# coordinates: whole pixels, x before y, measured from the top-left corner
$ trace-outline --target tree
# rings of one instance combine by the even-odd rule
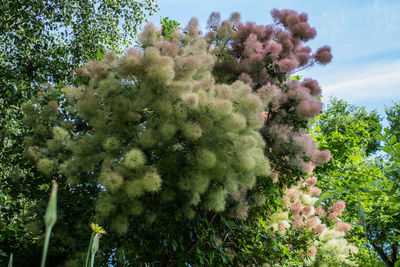
[[[158,9],[153,0],[139,2],[130,0],[118,1],[53,1],[19,0],[17,1],[0,1],[0,37],[1,41],[0,52],[0,167],[1,184],[0,189],[2,196],[0,241],[2,250],[7,251],[23,246],[20,242],[25,238],[22,229],[30,220],[30,215],[25,213],[33,206],[37,205],[37,196],[42,194],[49,187],[28,182],[31,176],[31,166],[22,156],[23,151],[22,144],[23,137],[27,132],[21,123],[22,113],[20,105],[47,83],[59,89],[66,84],[77,84],[81,82],[73,72],[75,68],[81,66],[89,59],[100,59],[107,49],[120,51],[132,42],[140,25],[145,21],[145,17]]]
[[[99,0],[77,1],[57,1],[20,0],[16,1],[2,1],[0,6],[2,22],[0,26],[0,36],[2,44],[0,50],[0,104],[3,108],[0,112],[2,131],[1,139],[2,147],[6,145],[5,135],[11,126],[9,122],[13,117],[18,115],[18,105],[37,91],[38,86],[44,83],[50,83],[61,86],[73,82],[72,70],[90,59],[101,58],[104,52],[108,50],[120,51],[132,43],[138,28],[145,19],[147,13],[152,14],[157,8],[153,0],[138,2],[130,0],[118,1],[103,1]]]
[[[332,160],[327,164],[316,169],[316,173],[321,181],[320,185],[326,193],[324,197],[327,203],[340,199],[345,200],[348,207],[344,216],[345,220],[350,222],[355,226],[348,234],[358,240],[363,240],[357,245],[361,251],[357,258],[360,265],[376,265],[383,262],[388,266],[393,266],[397,259],[397,253],[398,241],[396,235],[396,227],[399,223],[398,210],[397,179],[395,174],[397,169],[395,161],[386,159],[381,156],[373,155],[377,152],[392,151],[391,146],[395,145],[397,139],[391,133],[396,127],[392,123],[396,121],[395,108],[387,112],[390,128],[385,130],[385,135],[381,134],[380,118],[375,111],[369,113],[362,107],[353,106],[341,100],[332,99],[328,109],[317,118],[314,134],[321,147],[332,151]],[[382,142],[388,144],[380,150],[380,146]]]
[[[395,102],[393,106],[386,109],[387,120],[389,121],[389,128],[385,128],[383,132],[380,124],[375,134],[376,138],[384,143],[382,149],[386,154],[385,161],[382,163],[384,172],[384,179],[378,184],[379,194],[379,200],[374,205],[365,223],[368,237],[372,246],[383,262],[388,266],[397,266],[400,262],[400,254],[399,250],[400,240],[400,232],[398,228],[400,221],[400,203],[399,170],[400,144],[398,141],[400,136],[398,131],[399,127],[399,104]]]
[[[145,19],[146,14],[154,12],[157,7],[152,0],[147,0],[143,2],[138,2],[129,0],[119,1],[103,1],[99,0],[77,1],[39,1],[35,0],[19,1],[1,1],[1,14],[2,22],[0,28],[0,36],[2,43],[0,55],[1,61],[1,89],[0,96],[6,106],[18,102],[17,98],[28,95],[34,92],[36,86],[46,82],[57,83],[71,81],[71,72],[74,68],[83,64],[87,59],[98,58],[107,50],[115,50],[119,51],[132,43],[138,28]]]
[[[289,76],[298,69],[316,64],[327,64],[332,58],[329,47],[320,48],[313,54],[305,42],[315,37],[316,31],[307,23],[307,15],[288,10],[273,10],[275,25],[261,26],[250,23],[242,24],[237,13],[221,23],[217,12],[211,15],[208,26],[211,31],[202,37],[199,32],[197,19],[192,19],[183,31],[170,32],[166,37],[150,23],[139,36],[140,48],[131,49],[122,58],[109,53],[99,62],[92,61],[78,71],[85,82],[80,86],[66,86],[60,95],[52,86],[45,87],[30,101],[23,105],[25,115],[24,123],[31,133],[24,139],[25,155],[32,163],[34,174],[28,183],[36,186],[48,184],[50,178],[55,178],[59,184],[60,222],[54,228],[55,236],[51,262],[77,266],[85,250],[80,242],[90,221],[95,220],[105,226],[110,234],[105,238],[98,262],[109,263],[176,265],[188,263],[214,265],[229,262],[237,265],[287,262],[287,256],[274,256],[274,241],[265,235],[263,244],[250,245],[250,240],[264,231],[253,227],[263,218],[268,219],[278,205],[282,188],[294,184],[300,177],[311,173],[314,167],[329,160],[330,152],[318,150],[318,145],[305,130],[311,119],[321,111],[322,103],[317,99],[321,92],[316,80],[289,81]],[[245,242],[234,239],[241,235]],[[36,231],[33,223],[29,233]],[[259,214],[244,221],[250,215]],[[79,203],[78,208],[70,203]]]

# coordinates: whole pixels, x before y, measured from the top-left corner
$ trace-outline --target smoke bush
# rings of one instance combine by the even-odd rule
[[[44,177],[56,177],[59,184],[65,186],[65,194],[77,197],[80,187],[93,186],[91,193],[83,196],[95,202],[95,208],[88,207],[97,222],[110,227],[110,233],[136,233],[118,241],[128,246],[136,244],[130,255],[134,262],[152,262],[156,259],[166,265],[172,261],[185,259],[180,263],[194,262],[199,255],[194,252],[196,247],[207,246],[202,236],[197,242],[192,236],[206,221],[207,227],[226,216],[236,220],[237,225],[249,223],[253,227],[255,218],[250,215],[255,206],[264,211],[262,216],[270,215],[272,204],[279,188],[288,187],[282,200],[287,211],[268,217],[271,228],[283,234],[292,228],[309,230],[312,234],[322,233],[326,227],[320,222],[327,217],[321,207],[313,207],[322,191],[313,186],[316,182],[312,177],[300,186],[290,187],[305,174],[311,174],[314,168],[330,159],[330,152],[318,150],[318,145],[305,130],[308,124],[323,108],[320,99],[321,89],[315,79],[289,80],[289,76],[300,68],[318,63],[324,65],[332,59],[329,47],[321,47],[314,55],[305,42],[316,37],[316,31],[308,23],[306,14],[288,10],[275,10],[271,11],[275,24],[266,26],[240,22],[240,14],[234,13],[229,20],[221,21],[219,13],[213,13],[208,22],[209,32],[204,35],[200,33],[197,19],[193,18],[185,29],[177,30],[162,38],[160,30],[150,23],[138,37],[141,47],[131,48],[121,57],[109,52],[101,61],[91,61],[76,73],[86,76],[88,82],[76,87],[64,87],[60,98],[54,100],[55,91],[47,90],[25,105],[25,125],[31,129],[31,135],[25,138],[26,155]],[[317,259],[322,251],[327,251],[335,245],[327,242],[310,244],[311,255]],[[340,216],[343,211],[341,204],[335,204],[333,212]],[[168,243],[179,239],[181,252]],[[348,225],[338,224],[339,233],[348,229]],[[226,253],[234,256],[235,248],[228,247]],[[164,255],[171,255],[172,259],[166,259]],[[226,238],[217,244],[224,244]]]
[[[300,231],[304,236],[307,232],[311,234],[307,239],[309,252],[303,255],[309,257],[311,266],[329,266],[340,265],[344,263],[351,266],[355,265],[351,258],[353,254],[358,252],[356,247],[349,244],[345,238],[345,232],[350,230],[351,225],[341,221],[337,218],[344,212],[345,205],[344,201],[339,201],[327,209],[332,213],[327,214],[322,206],[318,205],[316,209],[313,208],[318,198],[312,197],[317,189],[314,185],[318,180],[314,177],[304,180],[300,180],[297,185],[289,188],[284,191],[284,195],[282,199],[282,209],[279,213],[275,213],[270,216],[267,228],[271,228],[279,234],[287,234],[287,231]]]
[[[62,141],[56,154],[49,147],[49,143],[40,141],[40,131],[34,130],[33,138],[38,138],[35,145],[43,148],[37,162],[38,170],[47,175],[54,175],[59,171],[71,184],[98,183],[104,187],[98,196],[97,213],[99,221],[111,219],[111,224],[120,234],[127,229],[127,217],[140,214],[136,209],[129,209],[130,203],[140,202],[146,212],[155,212],[156,208],[148,203],[147,198],[157,197],[166,192],[172,197],[159,199],[159,203],[175,201],[179,203],[178,208],[189,217],[193,216],[190,210],[199,205],[212,211],[223,211],[228,193],[233,192],[243,184],[250,188],[255,184],[257,176],[268,176],[270,167],[269,162],[263,153],[264,142],[257,130],[263,126],[263,119],[259,115],[264,105],[261,99],[243,82],[237,81],[231,85],[225,84],[216,85],[211,73],[215,58],[207,52],[205,40],[197,37],[197,21],[189,22],[188,35],[178,35],[179,40],[190,41],[188,45],[180,46],[176,38],[170,41],[157,39],[155,27],[149,24],[139,38],[144,49],[131,49],[122,58],[109,54],[101,62],[89,62],[84,69],[91,80],[89,84],[76,88],[65,88],[65,100],[70,105],[64,110],[70,115],[63,119],[65,124],[72,124],[72,128],[63,126],[58,122],[49,125],[46,130],[55,134],[44,133],[50,141]],[[83,131],[76,128],[76,120],[84,120],[86,127]],[[115,209],[103,208],[103,197],[113,204]],[[38,113],[39,118],[45,116],[46,107],[42,105]],[[62,119],[62,111],[56,109],[52,115]],[[245,213],[248,208],[242,207],[240,213]],[[37,119],[28,115],[25,120]]]

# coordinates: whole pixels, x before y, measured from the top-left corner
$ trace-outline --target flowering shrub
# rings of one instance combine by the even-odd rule
[[[337,266],[344,263],[352,266],[356,264],[350,258],[359,251],[356,247],[349,244],[344,237],[346,232],[350,230],[351,226],[350,224],[340,221],[339,217],[341,216],[345,208],[345,202],[339,201],[329,207],[327,211],[317,203],[318,197],[321,193],[320,189],[314,186],[317,182],[316,176],[310,178],[300,180],[296,186],[292,186],[284,191],[284,195],[282,199],[283,208],[281,212],[272,214],[269,220],[269,224],[266,228],[271,228],[279,234],[284,235],[288,231],[298,231],[311,233],[308,242],[308,253],[303,255],[309,257],[310,263],[314,266]]]
[[[27,115],[26,122],[33,126],[34,134],[26,143],[31,145],[29,155],[35,160],[39,171],[48,176],[60,173],[68,183],[76,185],[88,182],[95,182],[102,185],[96,208],[99,219],[113,218],[111,224],[116,231],[124,234],[128,226],[128,216],[139,215],[144,211],[152,212],[153,207],[144,196],[151,198],[157,197],[161,203],[177,202],[186,217],[193,218],[195,214],[194,208],[199,205],[212,211],[223,212],[228,193],[236,191],[241,184],[253,188],[257,176],[267,176],[271,165],[263,153],[264,142],[258,131],[263,125],[263,118],[260,114],[263,107],[262,100],[254,94],[249,86],[240,81],[231,84],[215,84],[210,72],[214,59],[206,50],[206,42],[199,38],[190,40],[190,45],[181,47],[177,39],[170,41],[156,39],[156,28],[150,23],[139,37],[145,50],[131,49],[124,57],[118,58],[110,54],[100,62],[89,62],[82,71],[92,78],[88,85],[77,88],[64,88],[65,100],[68,104],[65,110],[69,117],[48,127],[36,123],[39,117],[47,116],[55,119],[63,115],[53,101],[36,108],[35,104],[26,104]],[[74,120],[83,120],[87,126],[84,131],[77,130]],[[188,40],[197,36],[184,35]]]
[[[216,29],[207,35],[207,41],[218,59],[213,72],[218,81],[228,81],[242,80],[253,88],[267,106],[263,114],[266,118],[262,134],[267,143],[272,149],[266,151],[269,158],[279,162],[275,169],[281,169],[286,166],[285,161],[290,166],[300,167],[304,172],[310,172],[313,165],[327,162],[330,157],[329,151],[318,151],[318,146],[303,129],[307,127],[307,122],[321,112],[322,104],[318,98],[321,93],[321,89],[317,81],[308,78],[301,81],[286,79],[301,68],[309,67],[315,64],[325,65],[331,61],[332,57],[329,47],[325,46],[319,49],[315,53],[304,43],[316,37],[316,32],[308,23],[306,14],[288,10],[280,11],[275,9],[271,12],[276,24],[264,26],[251,23],[242,24],[238,19],[239,15],[234,13],[229,20],[219,23],[219,14],[213,13],[209,20],[209,28]]]
[[[321,193],[312,179],[291,188],[298,178],[311,173],[316,166],[329,160],[330,152],[318,150],[318,145],[306,131],[309,121],[322,110],[320,99],[321,89],[315,80],[307,79],[301,81],[288,79],[295,71],[317,64],[326,65],[332,58],[329,47],[322,47],[314,53],[304,44],[317,34],[307,21],[307,15],[285,10],[273,10],[272,15],[276,24],[264,26],[241,23],[239,14],[234,13],[229,20],[221,22],[218,13],[212,13],[208,25],[209,32],[203,37],[200,33],[197,19],[192,19],[184,30],[169,31],[165,36],[152,24],[148,24],[138,38],[141,47],[129,49],[121,58],[109,52],[101,61],[87,63],[85,67],[75,71],[89,81],[78,87],[66,87],[58,94],[49,88],[24,105],[25,123],[31,130],[31,135],[25,138],[26,154],[43,179],[56,178],[67,199],[85,199],[84,203],[95,203],[93,210],[89,204],[86,211],[111,233],[109,248],[119,247],[125,261],[138,263],[157,262],[164,266],[173,263],[186,263],[214,265],[230,263],[236,265],[268,262],[268,257],[273,257],[273,241],[264,235],[262,245],[246,243],[245,239],[258,238],[257,222],[267,219],[274,230],[284,234],[289,228],[305,229],[314,235],[325,231],[321,220],[329,220],[322,216],[314,216],[321,208],[314,209],[315,196]],[[271,215],[283,186],[288,187],[283,200],[286,211]],[[316,262],[325,245],[333,238],[326,238],[309,247]],[[343,210],[340,203],[329,212],[334,222]],[[59,228],[59,238],[63,243],[68,227],[68,222]],[[104,254],[104,260],[116,257],[113,248]],[[67,248],[79,236],[68,236]],[[65,216],[74,209],[66,204]],[[76,228],[86,223],[73,221]],[[283,258],[277,258],[275,262],[282,263]],[[342,231],[348,225],[340,225]]]

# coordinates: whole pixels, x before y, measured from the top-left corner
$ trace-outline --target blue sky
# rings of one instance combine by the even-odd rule
[[[268,24],[272,22],[270,14],[271,8],[286,9],[291,9],[309,14],[309,23],[317,29],[318,34],[316,38],[308,43],[314,49],[326,44],[331,46],[334,59],[330,64],[324,67],[316,66],[299,74],[305,77],[311,77],[318,80],[323,90],[324,102],[328,101],[328,96],[335,96],[354,104],[366,106],[369,110],[376,109],[383,113],[384,105],[388,106],[394,101],[400,101],[400,0],[337,0],[333,1],[309,0],[231,0],[227,1],[207,0],[158,0],[160,11],[156,16],[149,19],[157,24],[160,16],[175,19],[184,27],[191,17],[197,17],[204,28],[210,12],[219,11],[222,18],[228,18],[232,12],[239,11],[242,15],[242,22],[251,21],[260,24]]]

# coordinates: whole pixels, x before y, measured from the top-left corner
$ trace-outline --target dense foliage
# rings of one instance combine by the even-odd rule
[[[0,68],[2,75],[0,82],[2,105],[8,105],[17,103],[19,98],[31,94],[39,84],[49,82],[55,83],[70,82],[72,69],[82,64],[88,59],[97,58],[97,53],[104,53],[107,49],[119,50],[130,44],[136,35],[139,26],[145,19],[146,14],[156,11],[156,6],[153,0],[139,1],[126,0],[120,1],[105,1],[99,0],[77,1],[60,1],[18,0],[14,1],[1,1],[0,7],[1,13],[0,36],[2,43],[0,50]]]
[[[325,46],[314,53],[303,43],[315,37],[315,30],[308,25],[306,15],[286,10],[273,10],[276,25],[262,26],[240,23],[238,14],[233,14],[229,21],[219,22],[219,13],[211,14],[208,27],[211,31],[203,37],[199,33],[197,20],[193,18],[183,32],[176,31],[164,36],[150,23],[139,36],[141,47],[130,50],[122,58],[109,53],[99,62],[90,62],[77,73],[90,79],[79,87],[66,86],[61,95],[51,87],[44,88],[31,102],[24,104],[24,124],[32,129],[31,135],[25,138],[26,154],[38,170],[34,177],[34,184],[44,184],[54,177],[59,185],[60,211],[61,223],[54,227],[55,241],[64,252],[50,251],[50,255],[60,253],[71,260],[69,264],[76,265],[84,251],[78,240],[84,236],[83,231],[90,220],[95,220],[107,226],[112,234],[104,240],[102,260],[132,263],[177,264],[186,262],[215,264],[229,261],[243,264],[288,261],[285,257],[273,258],[273,238],[265,236],[264,253],[256,255],[257,244],[230,239],[227,228],[235,228],[231,236],[243,235],[245,239],[258,237],[250,234],[249,225],[255,225],[263,218],[268,221],[272,208],[278,206],[280,188],[291,185],[301,175],[311,174],[315,165],[328,161],[330,153],[318,150],[317,145],[305,130],[308,123],[323,108],[318,98],[321,91],[316,81],[307,78],[304,82],[287,81],[287,77],[297,69],[317,63],[326,64],[331,60],[330,49]],[[249,211],[262,217],[255,216],[243,223],[239,222],[249,217]],[[242,245],[250,246],[251,255],[244,252]],[[276,180],[279,171],[278,187],[272,183],[271,175]],[[79,207],[72,206],[70,202],[79,200]],[[302,250],[307,254],[308,246],[304,245]],[[53,256],[61,263],[61,257]]]
[[[185,29],[177,29],[178,23],[167,18],[161,20],[162,30],[149,23],[138,37],[139,45],[119,57],[113,52],[103,53],[106,49],[118,50],[136,33],[133,29],[142,21],[142,10],[153,11],[152,0],[141,4],[130,1],[41,3],[33,10],[42,11],[50,26],[36,31],[57,48],[58,40],[77,42],[64,47],[65,52],[50,60],[44,50],[36,50],[51,71],[39,66],[35,72],[44,75],[9,78],[9,82],[29,89],[10,90],[6,112],[11,112],[13,105],[18,109],[19,100],[13,96],[34,96],[22,105],[24,115],[22,128],[18,116],[8,117],[8,128],[21,139],[24,157],[7,163],[3,202],[10,212],[1,219],[14,218],[2,232],[1,248],[5,256],[15,252],[15,264],[29,265],[40,261],[40,250],[44,240],[43,216],[47,201],[46,191],[53,178],[58,184],[58,220],[53,229],[48,261],[50,265],[78,266],[84,262],[90,233],[88,224],[95,221],[106,227],[95,262],[103,265],[151,266],[196,265],[294,265],[335,266],[347,264],[361,263],[368,262],[366,250],[376,246],[386,253],[389,248],[397,249],[396,222],[396,208],[387,204],[396,203],[398,197],[386,190],[385,180],[380,184],[379,197],[388,196],[386,204],[378,204],[390,216],[383,221],[375,214],[377,198],[370,199],[376,192],[371,176],[383,174],[381,167],[363,160],[378,149],[379,117],[374,113],[368,114],[362,110],[346,109],[346,104],[338,102],[318,119],[314,134],[321,147],[307,131],[313,118],[322,111],[321,90],[316,80],[291,77],[297,71],[317,64],[324,65],[332,60],[330,48],[325,46],[313,53],[306,43],[316,36],[316,31],[308,23],[306,14],[288,10],[272,10],[273,24],[265,26],[241,22],[239,13],[234,13],[229,20],[221,21],[218,12],[210,15],[205,36],[200,33],[198,22],[194,17]],[[89,33],[97,25],[102,25],[92,41],[83,43],[78,37]],[[333,160],[316,170],[324,193],[314,185],[318,180],[312,176],[314,168],[330,160],[331,154],[327,150],[332,150]],[[357,242],[358,249],[346,241],[364,236],[371,246]],[[53,34],[62,34],[72,30],[76,30],[74,37],[57,39]],[[87,59],[97,59],[76,70],[73,77],[69,71]],[[8,152],[19,143],[7,136]],[[387,134],[379,139],[392,138],[388,141],[396,153],[395,140]],[[66,7],[79,12],[64,18]],[[352,176],[358,177],[357,183],[347,184]],[[123,12],[125,21],[112,16]],[[119,41],[124,29],[131,33]],[[354,171],[355,165],[364,167],[361,172]],[[345,170],[347,176],[339,177],[340,170]],[[345,205],[341,198],[347,201],[348,211],[344,211]],[[66,22],[65,28],[54,22]],[[68,51],[71,46],[83,49]],[[333,192],[343,192],[331,198]],[[357,225],[358,215],[363,225]],[[18,203],[11,198],[20,196]],[[129,11],[122,7],[129,3]],[[129,28],[118,23],[129,23]]]
[[[32,206],[43,207],[38,204],[46,194],[49,184],[36,183],[31,172],[31,165],[23,157],[22,139],[27,132],[21,124],[22,114],[20,104],[25,101],[47,82],[59,89],[66,84],[78,84],[79,80],[73,75],[73,70],[89,59],[101,58],[105,51],[111,49],[118,50],[125,49],[126,45],[131,44],[136,33],[146,16],[157,10],[154,1],[100,1],[96,0],[84,1],[55,1],[17,0],[15,1],[0,1],[0,37],[1,41],[0,52],[0,188],[1,195],[0,230],[0,251],[1,257],[7,256],[4,251],[31,251],[30,246],[39,246],[35,243],[38,238],[27,235],[23,229],[33,216],[28,212]],[[29,252],[25,259],[29,260]],[[0,261],[3,264],[3,257]]]
[[[316,169],[316,174],[321,181],[319,185],[326,193],[322,194],[323,202],[329,204],[336,200],[341,199],[345,201],[348,208],[343,218],[354,226],[349,234],[357,245],[360,252],[357,256],[358,263],[362,266],[384,265],[392,267],[399,258],[398,246],[399,242],[398,232],[400,200],[399,196],[398,163],[398,144],[396,132],[399,116],[397,103],[387,111],[387,118],[390,126],[381,133],[380,118],[375,111],[369,113],[362,107],[357,107],[340,100],[332,99],[326,111],[317,118],[314,133],[321,147],[332,151],[332,161]]]

